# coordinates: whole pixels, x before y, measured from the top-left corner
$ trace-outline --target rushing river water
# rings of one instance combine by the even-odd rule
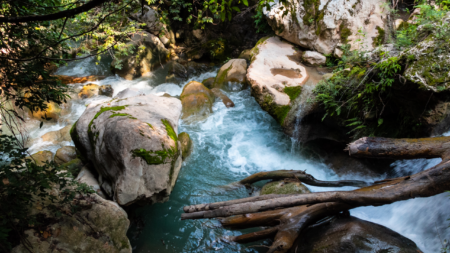
[[[198,220],[180,221],[183,206],[200,203],[211,202],[247,197],[249,193],[246,188],[229,189],[224,186],[241,179],[255,172],[285,169],[305,170],[319,180],[335,180],[339,179],[327,166],[319,162],[306,159],[296,152],[292,153],[292,140],[283,133],[281,128],[272,117],[262,110],[251,95],[249,90],[226,93],[237,106],[228,109],[218,100],[213,106],[214,113],[208,119],[190,125],[180,122],[179,132],[188,132],[194,143],[194,150],[190,157],[185,161],[174,189],[168,202],[138,208],[130,213],[134,222],[128,234],[135,253],[153,252],[266,252],[265,248],[231,243],[227,242],[227,237],[242,234],[243,231],[224,230],[216,220]],[[412,240],[425,252],[439,252],[443,241],[450,236],[447,230],[450,206],[447,193],[429,198],[404,201],[381,207],[367,207],[351,210],[352,215],[386,226]],[[164,92],[174,95],[181,95],[182,85],[164,83],[165,69],[156,70],[152,76],[131,81],[127,81],[111,75],[108,71],[108,61],[96,66],[94,60],[87,59],[77,63],[73,63],[59,69],[57,74],[80,76],[96,74],[110,75],[107,79],[93,83],[102,84],[111,84],[115,94],[128,87],[138,88],[144,93],[159,93]],[[40,138],[44,133],[60,129],[76,121],[84,111],[85,105],[96,99],[106,99],[99,97],[94,99],[76,100],[71,101],[66,114],[56,123],[46,123],[41,130],[37,121],[31,121],[29,129],[31,141],[31,152],[42,150],[54,151],[61,146],[43,142]],[[411,161],[399,161],[394,164],[398,176],[415,173],[438,163],[439,159],[428,160],[420,159]],[[349,175],[340,179],[352,179],[378,180],[383,178],[366,178],[354,175]],[[206,78],[215,76],[215,71],[190,79],[200,81]],[[327,191],[336,189],[330,188],[308,187],[313,191]],[[271,243],[267,242],[253,244],[253,246]],[[353,189],[348,186],[345,190]]]

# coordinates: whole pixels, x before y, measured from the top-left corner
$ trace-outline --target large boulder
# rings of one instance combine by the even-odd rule
[[[71,131],[71,135],[78,150],[93,163],[99,175],[99,183],[106,194],[121,205],[128,205],[138,201],[147,202],[161,202],[167,199],[176,181],[181,165],[181,150],[177,136],[178,123],[181,113],[181,101],[175,98],[161,97],[151,94],[131,97],[117,97],[109,101],[90,104]],[[126,95],[134,92],[122,92],[118,95]]]
[[[180,97],[182,104],[182,119],[190,118],[194,118],[191,116],[195,116],[195,118],[204,118],[213,112],[212,110],[212,106],[215,100],[215,97],[213,93],[201,83],[195,81],[191,81],[184,87]]]
[[[252,62],[247,71],[247,78],[251,85],[252,94],[263,109],[271,115],[282,125],[285,118],[291,108],[291,101],[298,97],[302,89],[302,85],[308,80],[309,76],[305,67],[300,63],[301,59],[301,52],[297,51],[292,44],[283,41],[278,37],[262,38],[252,50]]]
[[[334,253],[381,252],[404,253],[420,253],[422,252],[413,241],[383,226],[356,218],[351,217],[340,217],[320,225],[308,228],[307,232],[298,237],[290,251],[292,253],[296,252],[307,253]]]
[[[246,73],[247,75],[247,63],[245,59],[231,59],[225,64],[220,68],[214,82],[214,88],[233,90],[240,90],[244,88],[247,82]]]
[[[303,47],[317,51],[323,54],[332,54],[339,43],[351,45],[351,49],[361,49],[370,50],[376,46],[383,43],[386,35],[390,33],[384,31],[388,28],[389,10],[383,6],[390,2],[383,0],[332,0],[319,1],[299,0],[293,0],[283,3],[277,0],[272,5],[270,10],[265,9],[264,12],[270,25],[277,35],[293,43]],[[364,36],[358,31],[363,27]]]
[[[62,215],[59,217],[48,216],[41,220],[44,224],[25,231],[24,233],[27,239],[27,246],[20,245],[12,249],[11,253],[29,253],[30,249],[35,253],[62,252],[74,253],[79,252],[114,253],[131,253],[132,249],[129,241],[126,235],[129,225],[129,221],[126,212],[115,203],[104,199],[95,194],[76,199],[78,206],[82,206],[82,210],[74,214],[68,215]],[[46,214],[44,209],[40,213]]]
[[[81,183],[84,183],[89,186],[101,197],[106,199],[106,196],[102,190],[98,181],[94,174],[86,167],[82,167],[80,171],[75,180],[76,180]]]
[[[152,70],[160,66],[169,60],[171,56],[170,51],[166,49],[158,37],[145,31],[143,32],[136,33],[131,36],[131,41],[127,44],[134,47],[134,53],[127,56],[118,56],[111,64],[111,68],[114,74],[116,74],[128,80],[131,80],[135,78],[148,75]]]

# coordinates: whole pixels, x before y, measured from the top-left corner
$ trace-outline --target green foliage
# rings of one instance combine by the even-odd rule
[[[284,92],[289,96],[291,101],[295,100],[301,93],[302,89],[302,86],[296,86],[292,87],[286,87],[284,88]]]
[[[39,210],[43,208],[47,209],[53,216],[57,218],[64,214],[62,210],[62,206],[69,206],[70,213],[75,213],[79,208],[71,203],[77,193],[93,193],[95,192],[86,185],[73,180],[72,175],[68,172],[61,171],[59,167],[53,162],[40,166],[36,165],[31,159],[25,159],[27,154],[25,149],[18,148],[15,144],[15,138],[8,136],[0,135],[0,203],[1,201],[0,210],[0,251],[8,252],[11,247],[25,240],[22,235],[23,231],[31,227],[39,226],[41,222],[38,215],[32,215],[29,211],[33,208]]]
[[[273,33],[272,29],[268,23],[263,12],[264,5],[265,7],[264,1],[260,1],[256,10],[256,14],[253,16],[251,17],[254,19],[254,23],[257,30],[257,33],[265,34],[269,34]]]

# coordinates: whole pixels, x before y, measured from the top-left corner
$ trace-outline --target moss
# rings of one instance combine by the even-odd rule
[[[250,62],[253,62],[257,54],[258,55],[259,53],[259,45],[263,45],[265,42],[267,40],[273,36],[267,36],[262,38],[261,38],[251,50],[250,53]]]
[[[94,137],[92,130],[93,121],[98,118],[101,114],[108,111],[112,111],[114,113],[115,111],[119,111],[124,109],[129,105],[125,105],[125,106],[104,107],[101,107],[89,124],[88,127],[88,135],[92,149],[93,152],[95,150],[94,145],[95,147],[96,138],[98,138],[98,134],[97,133]],[[94,124],[94,128],[95,130],[95,126]]]
[[[296,86],[292,87],[286,87],[284,88],[284,92],[289,96],[291,101],[293,101],[300,95],[302,90],[302,86]]]
[[[374,39],[373,37],[373,43],[372,43],[374,47],[376,47],[383,44],[385,40],[385,30],[378,26],[376,26],[376,28],[378,32],[378,37],[377,35]]]
[[[147,123],[148,126],[153,130],[154,130],[154,127],[149,123]]]
[[[272,117],[274,117],[277,122],[281,125],[283,125],[285,119],[291,108],[292,107],[288,105],[284,105],[282,106],[278,105],[273,102],[273,98],[268,94],[267,93],[264,97],[263,102],[261,105],[262,109],[263,109],[269,113]]]
[[[81,159],[77,158],[61,165],[61,169],[66,170],[71,173],[74,177],[78,177],[77,176],[81,170],[82,166],[83,168],[83,163]]]
[[[226,81],[227,75],[229,70],[233,67],[231,63],[230,66],[226,69],[220,73],[221,72],[219,72],[214,81],[214,88],[222,88],[223,85]]]
[[[140,149],[135,149],[131,151],[133,158],[138,157],[139,157],[145,160],[148,165],[152,165],[163,164],[167,163],[166,159],[174,156],[176,152],[174,148],[170,147],[169,149],[165,149],[163,144],[162,146],[163,148],[164,149],[155,151],[151,150],[149,151],[142,148]]]
[[[352,35],[351,31],[345,24],[345,22],[344,22],[339,25],[340,34],[341,41],[343,44],[347,44],[348,42],[348,37]]]
[[[108,118],[111,118],[119,116],[125,116],[131,119],[138,119],[129,114],[125,113],[114,113]]]
[[[261,190],[261,195],[272,194],[299,194],[308,193],[310,192],[307,187],[302,184],[298,182],[287,182],[287,183],[283,181],[274,181],[276,182],[272,182],[265,184]]]

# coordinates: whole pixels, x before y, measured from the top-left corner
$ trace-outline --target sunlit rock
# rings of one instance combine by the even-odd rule
[[[269,24],[277,35],[293,43],[303,47],[317,51],[323,54],[332,54],[338,43],[350,44],[352,50],[357,49],[361,49],[370,50],[379,44],[384,43],[385,35],[389,33],[384,31],[388,28],[388,9],[384,6],[389,2],[382,0],[332,0],[315,1],[300,0],[296,1],[288,1],[284,4],[276,0],[270,10],[265,9],[264,13],[268,19]]]
[[[183,160],[185,159],[189,156],[192,151],[193,147],[193,143],[188,133],[184,132],[183,132],[178,135],[178,136],[181,146],[182,156]]]
[[[91,83],[89,84],[84,85],[78,94],[78,97],[82,99],[90,98],[95,96],[99,95],[99,85]]]
[[[247,63],[245,59],[231,59],[225,64],[220,68],[214,82],[214,88],[233,90],[240,90],[244,88],[247,83],[247,77],[246,79],[247,69]]]
[[[44,121],[50,120],[54,122],[58,120],[60,116],[62,111],[61,106],[54,102],[45,102],[47,109],[45,110],[38,110],[31,113],[31,116],[39,120],[46,120]]]
[[[178,124],[181,113],[181,101],[175,98],[160,97],[152,94],[129,97],[124,96],[128,93],[123,91],[113,99],[109,101],[90,104],[77,122],[71,133],[72,138],[77,148],[81,154],[93,163],[99,175],[99,183],[106,194],[121,205],[128,205],[138,201],[152,203],[166,201],[176,181],[181,165],[181,148],[177,139]]]
[[[185,119],[189,117],[191,119],[201,119],[207,116],[213,112],[212,107],[215,97],[213,93],[201,83],[195,81],[191,81],[184,87],[180,97],[182,104],[182,118]]]

